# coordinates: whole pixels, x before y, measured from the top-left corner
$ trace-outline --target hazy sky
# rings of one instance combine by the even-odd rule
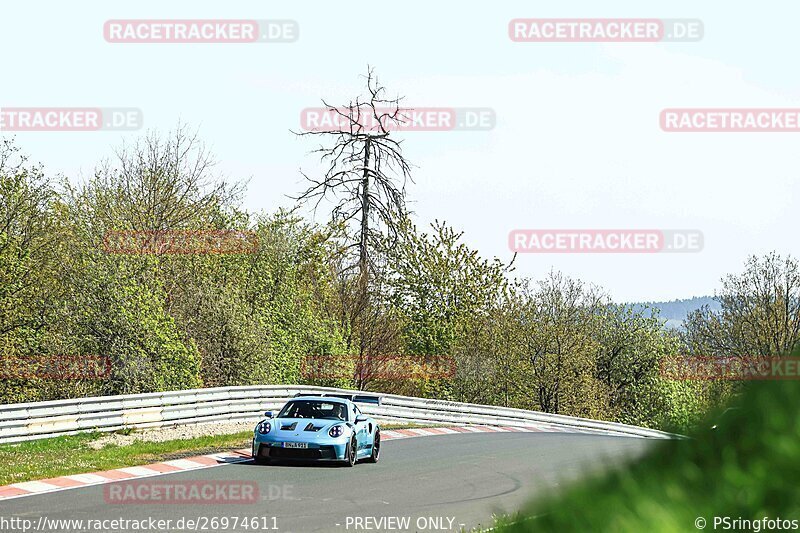
[[[492,131],[403,132],[406,155],[415,165],[409,196],[418,226],[440,218],[465,232],[466,241],[484,255],[510,259],[507,236],[514,228],[692,228],[704,232],[705,250],[689,254],[528,254],[517,257],[517,274],[540,278],[553,268],[604,287],[620,301],[680,298],[713,293],[722,275],[740,270],[746,255],[774,250],[799,256],[798,220],[800,133],[664,133],[659,126],[659,112],[666,107],[800,108],[800,72],[790,60],[800,46],[796,4],[771,2],[736,6],[730,2],[672,2],[646,8],[642,2],[418,2],[327,2],[83,1],[70,3],[29,0],[0,6],[0,47],[3,51],[0,107],[132,107],[142,109],[145,129],[168,130],[181,120],[195,127],[217,156],[220,172],[231,178],[250,179],[246,208],[269,211],[292,204],[287,196],[304,188],[298,169],[314,171],[313,143],[290,134],[299,127],[301,109],[318,105],[321,98],[342,104],[361,90],[366,64],[374,65],[382,83],[413,107],[489,107],[498,119]],[[514,43],[507,34],[511,18],[697,18],[704,22],[704,38],[698,43]],[[301,33],[296,43],[208,44],[117,44],[104,41],[102,24],[109,19],[294,19]],[[50,171],[78,179],[123,141],[142,132],[17,132],[17,143]]]

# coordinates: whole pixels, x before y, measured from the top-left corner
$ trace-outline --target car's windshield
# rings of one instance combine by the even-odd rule
[[[347,421],[347,416],[346,404],[337,402],[328,402],[317,400],[300,400],[287,403],[277,416],[280,418],[309,418],[338,420]]]

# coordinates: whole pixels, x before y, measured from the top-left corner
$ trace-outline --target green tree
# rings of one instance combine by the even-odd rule
[[[694,354],[708,356],[720,355],[745,357],[760,356],[774,356],[790,351],[800,338],[800,268],[796,259],[790,256],[784,258],[774,252],[761,257],[752,256],[746,261],[743,273],[729,275],[722,280],[722,290],[714,297],[721,305],[721,312],[714,312],[706,306],[689,315],[685,322],[685,341]]]
[[[482,258],[462,241],[463,234],[446,225],[437,221],[431,225],[432,233],[420,233],[410,221],[403,224],[398,241],[386,246],[387,266],[386,284],[389,304],[397,311],[402,325],[402,334],[407,352],[423,356],[454,356],[459,378],[479,375],[478,369],[485,366],[482,361],[488,354],[479,354],[458,340],[473,334],[501,303],[507,286],[506,273],[509,268],[497,259],[487,260]],[[450,394],[449,387],[441,388],[445,383],[440,381],[428,385],[428,393]],[[475,390],[475,385],[466,388]]]
[[[49,310],[57,296],[57,289],[48,278],[55,261],[56,233],[53,223],[53,205],[56,195],[40,166],[30,164],[28,159],[11,140],[5,139],[0,143],[0,337],[22,330],[38,330],[46,324]]]

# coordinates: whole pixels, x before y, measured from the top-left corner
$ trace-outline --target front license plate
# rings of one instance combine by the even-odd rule
[[[284,448],[308,448],[308,444],[307,443],[297,442],[284,442],[283,445]]]

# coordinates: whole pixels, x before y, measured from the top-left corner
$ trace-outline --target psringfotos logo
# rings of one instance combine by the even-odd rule
[[[750,531],[757,533],[763,531],[786,530],[798,530],[800,527],[800,521],[797,519],[791,519],[763,517],[758,519],[740,517],[718,516],[713,516],[713,529],[727,531]],[[704,529],[706,525],[706,520],[699,516],[695,521],[695,526],[699,529]]]
[[[660,115],[660,128],[666,132],[800,132],[800,108],[782,108],[778,109],[760,108],[669,108],[663,110]]]
[[[613,19],[549,18],[545,19],[535,18],[523,19],[512,19],[508,26],[508,33],[511,40],[517,42],[605,42],[685,42],[698,41],[703,38],[704,26],[702,21],[698,19]]]
[[[509,233],[508,244],[511,251],[518,253],[675,253],[700,252],[703,248],[703,234],[698,230],[661,230],[639,229],[515,229]]]
[[[110,43],[268,43],[290,43],[299,39],[299,25],[295,20],[203,19],[165,20],[121,19],[105,21],[103,31],[105,40]]]
[[[0,107],[0,131],[28,132],[39,131],[127,131],[140,129],[143,125],[143,112],[137,108],[126,108],[38,107]]]
[[[320,108],[303,108],[300,118],[301,127],[304,131],[325,132],[343,131],[357,133],[371,133],[385,131],[485,131],[493,129],[496,123],[496,115],[494,109],[487,108],[420,107],[422,108],[379,109],[373,114],[362,112],[360,108],[354,112],[345,108]]]

